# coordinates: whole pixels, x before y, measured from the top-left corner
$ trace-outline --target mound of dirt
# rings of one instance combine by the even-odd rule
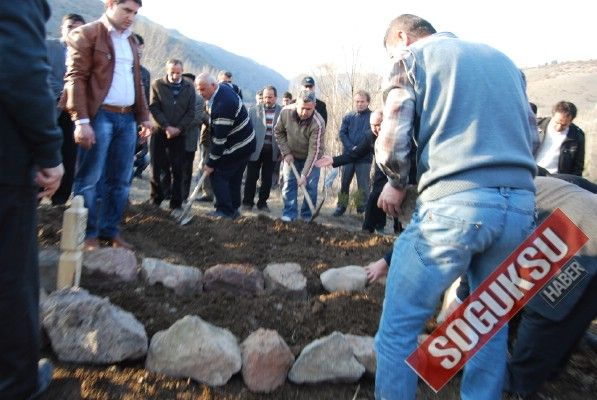
[[[336,331],[358,335],[375,335],[382,306],[384,287],[379,284],[370,285],[363,292],[356,294],[341,293],[329,294],[322,287],[318,276],[326,269],[348,265],[364,265],[379,258],[391,248],[393,237],[373,235],[305,222],[286,223],[260,215],[240,218],[234,221],[196,216],[191,224],[182,227],[170,218],[167,211],[145,204],[135,204],[128,209],[123,225],[123,236],[135,246],[139,263],[143,257],[157,257],[173,263],[195,266],[203,271],[219,263],[249,263],[262,271],[270,262],[295,262],[300,264],[308,281],[307,288],[309,295],[307,300],[294,300],[272,295],[248,297],[209,293],[180,297],[162,286],[147,286],[140,280],[136,283],[118,283],[99,273],[84,273],[80,285],[95,295],[108,297],[111,302],[134,314],[145,327],[150,338],[158,331],[166,329],[185,315],[197,315],[215,325],[228,329],[241,341],[259,327],[277,330],[296,356],[311,341]],[[365,377],[355,384],[294,385],[288,381],[271,395],[249,393],[238,373],[223,387],[212,388],[188,379],[176,379],[143,370],[144,360],[104,366],[96,366],[64,363],[57,360],[47,345],[43,354],[53,359],[56,367],[54,380],[42,399],[299,399],[373,399],[374,383],[372,377]],[[586,391],[577,383],[590,377],[594,363],[582,356],[550,392],[557,398],[586,398]],[[59,245],[62,210],[42,205],[39,210],[39,247]],[[421,383],[420,398],[458,399],[458,376],[436,396]],[[433,329],[430,321],[426,330]]]

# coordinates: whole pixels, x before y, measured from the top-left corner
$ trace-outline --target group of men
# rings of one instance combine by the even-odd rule
[[[260,173],[262,185],[256,207],[266,210],[270,168],[278,158],[284,159],[283,221],[310,217],[308,206],[298,210],[297,189],[303,184],[315,199],[319,174],[317,160],[324,156],[325,104],[315,97],[313,77],[306,77],[295,102],[279,109],[276,88],[264,87],[263,102],[248,112],[234,86],[203,72],[192,81],[185,81],[180,60],[168,60],[166,76],[152,82],[149,106],[144,91],[138,40],[130,30],[142,0],[107,0],[102,18],[88,24],[73,14],[63,22],[63,42],[68,46],[55,48],[56,66],[65,60],[64,87],[50,86],[49,52],[44,41],[49,8],[45,0],[25,0],[0,6],[0,45],[4,59],[0,67],[0,119],[3,125],[0,150],[0,265],[0,397],[8,399],[32,398],[44,390],[53,376],[48,362],[38,364],[39,346],[37,246],[35,210],[38,198],[57,196],[63,172],[61,146],[71,131],[77,150],[73,188],[73,194],[83,196],[89,214],[84,244],[93,249],[103,237],[115,246],[132,247],[121,237],[118,227],[127,203],[136,145],[152,135],[152,200],[158,203],[165,199],[164,175],[170,175],[170,207],[176,211],[189,193],[182,189],[197,138],[186,147],[187,131],[198,127],[197,108],[210,112],[210,141],[201,172],[210,176],[217,217],[236,218],[241,202],[241,181],[246,168],[249,186],[242,203],[252,207],[256,190],[252,187]],[[417,347],[417,333],[434,311],[443,291],[460,275],[466,274],[473,291],[534,228],[536,153],[545,169],[576,174],[582,172],[581,156],[584,152],[584,134],[571,124],[577,111],[568,104],[558,105],[550,122],[539,124],[546,139],[537,146],[537,127],[526,96],[524,76],[506,56],[488,46],[459,39],[451,33],[437,33],[431,24],[418,16],[404,14],[391,21],[383,42],[394,64],[382,114],[367,115],[379,136],[374,145],[377,164],[387,178],[376,204],[386,213],[396,217],[401,211],[414,159],[418,189],[417,206],[409,225],[395,243],[389,269],[383,309],[375,343],[377,358],[376,399],[413,399],[418,378],[403,360]],[[460,396],[465,399],[500,399],[507,370],[507,329],[502,329],[465,365]],[[350,136],[351,126],[362,135],[368,124],[364,106],[369,100],[368,94],[359,92],[355,98],[357,113],[343,122],[350,134],[342,134],[346,153],[356,151],[364,140]],[[363,176],[370,156],[360,158],[348,153],[347,177],[351,170]],[[205,108],[197,100],[196,90],[206,102]],[[593,300],[586,315],[595,315]],[[64,202],[65,190],[55,203]]]

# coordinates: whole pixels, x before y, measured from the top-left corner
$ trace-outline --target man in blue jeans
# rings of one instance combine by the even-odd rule
[[[389,56],[395,62],[390,75],[390,89],[384,107],[384,122],[375,146],[377,162],[388,178],[377,204],[388,214],[397,216],[405,196],[410,166],[411,139],[415,137],[417,145],[417,177],[419,198],[411,222],[396,242],[389,272],[382,314],[375,342],[377,359],[375,396],[380,399],[414,399],[418,377],[404,361],[417,347],[417,336],[426,321],[433,313],[444,290],[461,274],[468,273],[472,288],[477,287],[534,228],[534,177],[536,169],[532,154],[532,146],[537,134],[522,75],[514,63],[501,53],[486,45],[464,41],[449,33],[437,33],[430,23],[414,15],[401,15],[390,23],[384,41]],[[506,367],[507,328],[492,338],[465,366],[461,389],[462,399],[500,399]]]
[[[132,172],[138,124],[142,126],[141,135],[149,136],[151,126],[142,83],[137,39],[130,30],[135,17],[142,4],[142,0],[107,0],[105,13],[100,19],[72,30],[67,39],[68,51],[67,70],[64,89],[60,103],[61,107],[69,112],[75,124],[74,138],[79,147],[73,193],[84,197],[85,205],[88,209],[88,218],[84,248],[91,250],[99,248],[99,237],[109,240],[114,247],[133,248],[121,236],[118,228],[127,203]]]
[[[298,216],[297,188],[306,185],[307,191],[313,203],[316,204],[317,198],[317,189],[319,177],[319,169],[314,164],[324,153],[324,141],[325,123],[322,117],[315,109],[316,100],[314,92],[304,89],[299,93],[296,103],[283,108],[274,129],[277,143],[284,158],[284,164],[283,171],[284,183],[282,191],[283,205],[282,220],[288,222],[296,220]],[[311,211],[303,201],[300,217],[307,220],[311,218]],[[292,163],[300,174],[298,181],[292,170],[291,165]]]

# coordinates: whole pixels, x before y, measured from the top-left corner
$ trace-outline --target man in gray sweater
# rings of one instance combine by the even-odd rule
[[[375,145],[376,161],[389,179],[377,202],[388,215],[397,215],[406,192],[411,159],[409,155],[413,137],[417,144],[417,176],[419,199],[410,224],[396,242],[387,281],[383,311],[375,343],[377,359],[376,382],[376,397],[386,399],[414,399],[418,377],[404,361],[417,347],[417,335],[424,323],[433,313],[443,291],[458,277],[468,271],[473,289],[478,286],[534,228],[534,177],[536,169],[532,154],[532,144],[537,132],[533,115],[528,104],[523,77],[517,67],[505,55],[486,45],[464,41],[449,33],[437,33],[430,23],[414,15],[401,15],[391,22],[384,39],[387,52],[395,63],[390,75],[390,88],[384,107],[384,123]],[[502,329],[465,365],[460,398],[467,399],[500,399],[506,367],[507,329]]]

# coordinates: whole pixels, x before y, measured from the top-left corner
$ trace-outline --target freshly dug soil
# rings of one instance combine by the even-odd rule
[[[384,286],[380,284],[369,285],[362,293],[354,294],[343,293],[327,294],[318,277],[326,269],[351,265],[364,265],[379,258],[391,248],[393,238],[304,222],[286,223],[263,216],[242,217],[234,221],[195,216],[191,224],[181,227],[169,217],[168,212],[146,204],[136,204],[129,207],[123,225],[123,236],[135,246],[139,262],[145,257],[161,258],[169,262],[197,267],[203,271],[219,263],[248,263],[262,270],[271,262],[295,262],[300,264],[307,279],[308,300],[294,300],[272,295],[253,297],[208,292],[182,298],[162,286],[148,286],[140,280],[136,283],[119,283],[100,273],[83,273],[81,286],[96,295],[108,297],[112,303],[132,313],[145,326],[149,339],[158,331],[166,329],[185,315],[196,315],[217,326],[228,329],[242,342],[249,334],[259,328],[274,329],[281,335],[297,357],[304,346],[316,339],[337,332],[374,336],[378,324],[383,298]],[[239,372],[223,387],[210,387],[188,379],[176,379],[143,370],[144,360],[102,366],[78,365],[58,362],[48,344],[43,353],[53,359],[56,366],[53,383],[41,399],[301,399],[373,399],[374,383],[372,377],[365,377],[355,384],[294,385],[288,381],[273,393],[268,395],[251,393],[244,385]],[[554,399],[586,399],[589,393],[595,393],[595,354],[585,348],[586,353],[576,354],[566,372],[544,392]],[[59,245],[62,210],[42,205],[39,210],[39,247]],[[459,376],[435,396],[424,384],[420,385],[420,398],[458,399]],[[433,323],[429,320],[426,331],[433,329]]]

